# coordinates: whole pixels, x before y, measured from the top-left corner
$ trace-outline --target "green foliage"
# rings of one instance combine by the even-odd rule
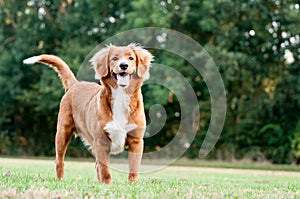
[[[294,160],[294,163],[299,163],[300,161],[300,120],[297,124],[296,129],[295,127],[294,135],[292,139],[291,144],[292,152]]]
[[[120,31],[147,26],[165,27],[179,31],[191,37],[202,45],[212,57],[219,69],[226,87],[228,108],[226,122],[220,138],[210,157],[229,160],[247,158],[255,160],[268,160],[275,163],[291,163],[294,157],[299,164],[299,133],[298,129],[300,106],[300,77],[299,36],[300,30],[299,1],[257,1],[221,0],[157,1],[136,0],[129,2],[124,1],[58,0],[39,1],[35,0],[20,1],[14,0],[0,0],[0,132],[0,154],[54,155],[54,139],[59,101],[64,92],[59,79],[54,71],[43,66],[37,65],[31,67],[22,65],[23,58],[42,53],[55,54],[63,58],[71,67],[75,74],[86,56],[97,44]],[[184,59],[170,53],[153,51],[156,63],[170,66],[185,76],[197,95],[201,113],[200,126],[197,136],[186,153],[187,157],[196,158],[206,133],[211,115],[210,108],[210,96],[204,80]],[[153,104],[162,104],[168,114],[167,123],[160,133],[150,139],[146,139],[146,149],[150,151],[165,145],[175,136],[180,118],[174,116],[180,109],[176,96],[169,90],[158,85],[145,85],[143,89],[145,101],[146,114]],[[90,155],[82,150],[76,151],[79,141],[72,141],[69,154],[73,156]],[[166,79],[171,85],[174,80],[170,77],[166,77],[161,73],[161,77]],[[175,84],[177,90],[181,88],[181,84]],[[292,55],[292,60],[287,58],[288,54]]]

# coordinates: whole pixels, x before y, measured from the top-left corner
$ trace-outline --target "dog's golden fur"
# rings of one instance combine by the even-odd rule
[[[58,179],[64,178],[64,158],[68,144],[74,134],[79,135],[90,148],[96,159],[96,168],[98,180],[109,185],[112,181],[109,169],[110,153],[118,153],[122,151],[125,145],[128,147],[129,169],[129,173],[128,180],[134,182],[138,180],[138,173],[141,161],[143,150],[143,139],[146,123],[144,111],[142,94],[140,89],[143,83],[149,76],[149,69],[153,56],[146,50],[134,44],[121,47],[110,45],[96,53],[90,60],[96,72],[100,76],[101,85],[94,83],[77,81],[67,64],[59,58],[53,55],[43,55],[27,58],[23,63],[32,64],[37,62],[46,64],[55,69],[58,73],[67,91],[61,100],[59,113],[58,115],[57,130],[55,142],[56,150],[56,174]]]

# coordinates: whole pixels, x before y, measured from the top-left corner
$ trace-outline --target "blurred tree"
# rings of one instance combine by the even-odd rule
[[[291,161],[290,149],[290,142],[292,138],[295,126],[299,118],[299,90],[297,84],[299,77],[295,75],[299,73],[299,38],[300,28],[295,24],[299,24],[299,1],[243,1],[235,0],[233,1],[189,1],[190,9],[183,21],[184,29],[192,33],[194,38],[201,42],[215,60],[223,76],[227,91],[228,108],[227,121],[217,148],[221,153],[230,149],[230,158],[234,152],[234,158],[240,158],[252,151],[262,152],[266,158],[277,163],[286,163]],[[250,158],[255,159],[258,154],[254,154]]]
[[[300,123],[299,120],[295,129],[294,137],[292,139],[291,143],[293,158],[293,163],[295,164],[299,164],[300,162]]]

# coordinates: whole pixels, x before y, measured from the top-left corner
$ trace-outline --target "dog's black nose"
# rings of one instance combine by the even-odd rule
[[[124,62],[121,62],[120,65],[119,65],[122,70],[126,70],[128,68],[128,64]]]

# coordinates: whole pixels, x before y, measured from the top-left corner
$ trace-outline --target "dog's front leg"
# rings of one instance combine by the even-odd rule
[[[137,182],[138,180],[138,175],[142,157],[144,144],[143,140],[144,139],[140,136],[131,135],[131,132],[127,137],[128,152],[129,166],[129,173],[128,180],[131,182]],[[133,130],[136,131],[138,130]]]
[[[102,139],[96,139],[93,146],[96,159],[96,167],[97,177],[100,182],[107,184],[111,184],[112,182],[112,180],[109,168],[110,160],[110,145],[111,145],[106,139],[105,141]]]

